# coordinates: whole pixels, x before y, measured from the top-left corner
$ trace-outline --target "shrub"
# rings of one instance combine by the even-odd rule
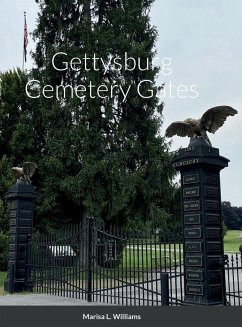
[[[0,232],[0,271],[5,271],[7,270],[7,266],[8,250],[8,235],[4,234],[5,233]]]
[[[242,253],[242,244],[240,244],[239,249],[240,253]]]

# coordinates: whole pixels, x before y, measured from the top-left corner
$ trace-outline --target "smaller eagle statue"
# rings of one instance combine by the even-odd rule
[[[36,164],[32,162],[25,162],[24,164],[23,162],[23,167],[12,167],[12,171],[14,176],[18,179],[20,180],[24,180],[31,184],[31,179],[34,174],[36,169],[38,168]]]
[[[226,120],[228,116],[233,116],[238,113],[235,109],[229,106],[218,106],[210,109],[206,111],[200,119],[194,119],[190,118],[183,121],[177,121],[170,124],[166,130],[165,137],[171,137],[177,135],[183,137],[187,136],[191,138],[201,137],[205,139],[210,146],[212,145],[207,135],[207,132],[214,133],[223,125]]]

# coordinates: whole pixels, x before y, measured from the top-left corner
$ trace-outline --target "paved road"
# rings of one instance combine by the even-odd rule
[[[84,300],[75,299],[71,298],[67,298],[58,296],[42,294],[15,294],[11,295],[6,295],[0,296],[0,306],[8,306],[12,305],[21,306],[80,306],[107,305],[111,305],[109,304],[97,302],[88,302]]]

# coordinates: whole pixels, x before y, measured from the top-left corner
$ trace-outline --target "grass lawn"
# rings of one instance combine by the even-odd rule
[[[6,274],[8,273],[4,272],[0,272],[0,296],[7,293],[4,292],[3,286],[4,282],[4,281],[6,278]]]
[[[242,230],[229,230],[225,236],[224,239],[224,251],[227,252],[239,252],[239,247],[241,243],[242,245],[242,238],[239,238],[240,234],[242,234]]]

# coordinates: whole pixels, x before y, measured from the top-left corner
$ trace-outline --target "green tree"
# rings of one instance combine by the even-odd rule
[[[20,165],[27,160],[35,160],[37,159],[39,140],[39,136],[36,132],[37,125],[36,112],[32,106],[33,102],[25,95],[25,86],[27,82],[27,75],[19,69],[16,69],[0,74],[0,231],[5,232],[8,230],[8,206],[3,197],[8,188],[16,181],[11,172],[11,167]]]
[[[229,229],[235,230],[240,229],[242,228],[242,209],[240,206],[239,208],[231,205],[231,203],[227,201],[223,201],[225,202],[222,202],[222,211],[223,221],[224,223],[228,228]]]
[[[79,0],[58,1],[50,0],[35,0],[39,5],[39,14],[34,36],[37,43],[36,50],[33,55],[36,67],[32,70],[31,77],[39,81],[39,87],[33,86],[31,92],[35,94],[47,84],[54,88],[58,85],[85,85],[87,89],[90,84],[97,86],[104,85],[109,89],[116,84],[122,85],[124,91],[131,89],[125,100],[121,91],[116,88],[114,94],[104,98],[87,96],[84,101],[72,95],[69,89],[57,97],[47,98],[42,96],[35,101],[45,132],[45,144],[40,163],[40,171],[43,175],[40,187],[42,198],[39,213],[48,220],[54,220],[61,223],[75,220],[80,220],[85,210],[97,218],[103,219],[107,224],[115,222],[126,224],[136,221],[158,220],[165,216],[164,211],[170,210],[173,194],[172,179],[175,171],[171,168],[168,146],[159,133],[162,122],[162,108],[157,95],[158,89],[154,84],[159,68],[145,69],[147,62],[150,67],[155,56],[155,42],[157,35],[156,29],[150,24],[149,11],[153,1],[143,0],[134,1],[122,0],[101,1]],[[94,54],[108,64],[110,58],[119,58],[122,69],[104,68],[101,60],[96,60],[96,69],[87,69],[83,64],[78,66],[78,71],[71,69],[59,71],[52,66],[52,58],[58,51],[64,54],[56,56],[55,65],[63,68],[63,61],[68,62],[73,58],[93,58]],[[131,67],[132,60],[125,70],[125,52],[137,62],[139,57],[141,67]],[[137,86],[143,80],[148,80],[152,83],[143,83],[140,90],[145,97],[141,97],[137,91]],[[155,95],[148,98],[151,87]]]

